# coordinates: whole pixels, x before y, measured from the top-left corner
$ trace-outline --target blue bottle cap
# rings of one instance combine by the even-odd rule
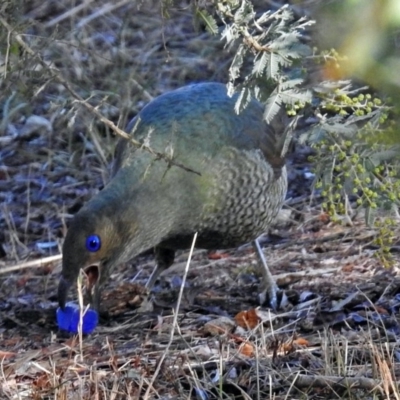
[[[57,308],[57,323],[60,329],[73,333],[78,333],[78,329],[80,313],[79,306],[72,302],[66,304],[64,312],[61,308]],[[92,309],[88,309],[83,317],[82,332],[85,334],[89,334],[93,332],[96,327],[98,323],[98,313]]]

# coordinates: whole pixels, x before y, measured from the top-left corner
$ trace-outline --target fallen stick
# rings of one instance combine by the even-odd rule
[[[0,269],[0,274],[16,271],[28,268],[39,268],[49,263],[50,263],[61,260],[62,259],[62,255],[60,253],[59,255],[51,256],[26,262],[7,267],[1,268]]]

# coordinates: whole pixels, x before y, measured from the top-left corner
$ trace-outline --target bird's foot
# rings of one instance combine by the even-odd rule
[[[276,287],[272,288],[267,288],[260,292],[258,296],[259,304],[262,305],[267,305],[275,311],[286,307],[290,303],[284,291],[280,290]]]

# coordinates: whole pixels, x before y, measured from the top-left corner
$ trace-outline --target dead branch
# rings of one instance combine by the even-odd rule
[[[57,254],[59,255],[51,256],[47,257],[30,261],[22,263],[17,264],[12,266],[1,268],[0,269],[0,275],[3,274],[28,268],[39,268],[47,264],[61,260],[62,256],[61,254]]]
[[[291,374],[286,376],[289,382],[293,382],[294,386],[301,389],[308,388],[320,388],[325,389],[330,388],[334,389],[341,388],[361,389],[370,391],[377,390],[383,393],[381,386],[383,381],[380,380],[362,377],[349,377],[331,376],[303,375],[299,374],[294,376]],[[396,386],[400,386],[400,382],[396,382]]]

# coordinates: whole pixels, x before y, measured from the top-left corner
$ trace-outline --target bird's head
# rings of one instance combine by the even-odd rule
[[[64,309],[66,302],[69,289],[76,281],[82,268],[87,275],[88,279],[87,284],[89,291],[92,292],[101,285],[109,274],[112,266],[117,263],[124,245],[124,239],[120,233],[123,232],[116,220],[100,213],[96,213],[90,210],[90,208],[84,208],[72,220],[63,245],[62,275],[58,288],[58,299],[60,307]],[[93,306],[98,307],[98,303]]]

